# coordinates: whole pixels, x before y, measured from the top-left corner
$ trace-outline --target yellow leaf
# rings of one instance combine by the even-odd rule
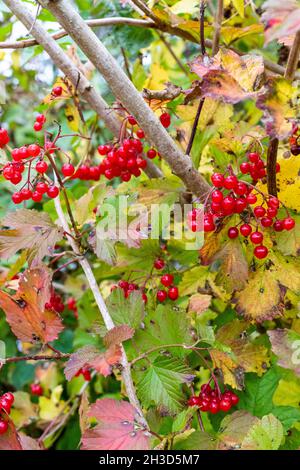
[[[245,11],[244,4],[244,0],[231,0],[234,7],[237,11],[239,15],[243,18],[244,18],[244,9]]]
[[[58,77],[55,82],[53,86],[53,88],[58,86],[62,87],[62,94],[58,97],[54,97],[51,92],[47,95],[45,96],[43,100],[43,104],[47,104],[51,103],[55,101],[56,102],[63,99],[68,99],[72,97],[74,92],[74,87],[71,82],[67,79],[66,78],[62,79],[63,78]]]
[[[223,247],[223,248],[214,255],[212,262],[216,262],[220,263],[220,269],[218,270],[217,281],[228,291],[239,290],[244,287],[248,278],[248,264],[243,251],[240,241],[236,240],[229,240]]]
[[[14,403],[13,408],[10,415],[17,428],[22,427],[27,425],[37,418],[37,405],[33,404],[30,399],[30,395],[27,393],[22,391],[18,391],[14,393]]]
[[[67,123],[70,129],[75,132],[78,132],[79,128],[80,120],[80,115],[78,109],[74,104],[68,103],[67,103],[65,107],[65,114],[67,119]]]
[[[198,13],[199,5],[199,4],[198,0],[181,0],[178,2],[169,9],[175,14],[182,14],[180,13],[190,14],[194,15],[194,14]]]
[[[58,385],[52,392],[51,397],[49,398],[43,396],[39,398],[40,418],[46,421],[50,421],[57,417],[62,411],[65,405],[64,401],[60,399],[63,389],[62,385]]]
[[[242,375],[242,380],[240,380],[240,369],[238,365],[234,361],[227,353],[220,351],[216,349],[212,349],[210,352],[211,358],[213,362],[213,368],[217,368],[221,370],[223,375],[224,384],[231,386],[233,388],[242,390],[243,386],[243,372]]]
[[[292,406],[299,407],[300,387],[300,379],[289,380],[285,380],[281,379],[275,392],[273,396],[273,402],[275,406]]]
[[[263,33],[264,29],[264,28],[262,24],[253,24],[243,28],[239,27],[229,26],[222,27],[221,32],[221,36],[223,39],[224,43],[228,46],[233,42],[242,38],[245,37],[252,35],[258,35],[259,33]]]

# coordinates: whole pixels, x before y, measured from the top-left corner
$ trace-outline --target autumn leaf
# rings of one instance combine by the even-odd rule
[[[290,121],[296,117],[296,110],[294,101],[297,94],[297,88],[292,85],[289,81],[281,77],[269,78],[264,88],[264,92],[260,94],[256,104],[258,108],[264,111],[264,121],[267,134],[273,138],[284,139],[290,134],[291,128]]]
[[[268,335],[270,339],[271,344],[273,353],[277,356],[278,360],[278,365],[284,368],[289,369],[294,371],[296,375],[300,376],[300,357],[299,353],[300,347],[300,335],[295,332],[291,330],[285,329],[277,329],[275,330],[268,331]]]
[[[198,85],[199,89],[198,96],[213,98],[217,100],[221,99],[226,102],[233,104],[248,98],[253,98],[258,96],[257,86],[264,70],[263,62],[261,57],[246,55],[242,57],[230,50],[220,50],[216,56],[212,59],[207,56],[196,58],[190,65],[191,71],[195,73],[202,78],[202,82]],[[195,97],[195,90],[192,89],[193,97]],[[188,96],[190,91],[185,92]]]
[[[137,412],[133,406],[127,402],[123,401],[119,401],[109,398],[105,398],[96,401],[90,408],[87,415],[97,419],[98,424],[94,427],[85,431],[82,437],[82,450],[146,450],[150,448],[149,436],[147,431],[138,426],[139,422]]]
[[[300,24],[300,4],[295,0],[286,0],[284,3],[279,0],[268,0],[263,3],[262,7],[264,11],[261,17],[266,26],[265,36],[266,38],[266,43],[268,43],[275,39],[279,40],[279,42],[283,42],[286,45],[290,46],[293,41],[294,34],[299,30]]]
[[[53,254],[53,249],[55,245],[63,236],[63,230],[53,223],[47,213],[43,212],[39,212],[33,209],[21,209],[14,212],[7,214],[2,221],[2,226],[9,227],[0,231],[0,257],[6,259],[10,258],[20,250],[27,250],[28,263],[32,265],[36,265],[40,263],[44,256],[48,256]]]
[[[195,294],[190,297],[189,302],[189,311],[194,312],[196,312],[198,315],[206,311],[209,307],[211,303],[212,297],[211,295],[203,294]]]
[[[12,421],[8,418],[6,418],[8,422],[8,429],[5,433],[0,435],[0,451],[4,450],[11,451],[15,451],[22,450],[22,448],[17,431]]]
[[[45,305],[48,301],[50,297],[51,280],[49,271],[43,267],[32,269],[28,269],[20,276],[19,285],[16,294],[12,296],[0,290],[0,306],[5,312],[7,321],[16,337],[22,341],[33,343],[40,341],[46,343],[57,339],[59,333],[64,329],[60,318],[58,314],[52,310],[45,309]]]
[[[69,361],[65,364],[65,375],[67,380],[71,380],[82,367],[92,368],[105,377],[111,374],[113,365],[120,363],[122,356],[122,351],[120,345],[123,342],[131,338],[135,330],[127,325],[120,325],[112,329],[104,336],[103,341],[107,348],[103,353],[93,346],[86,346],[76,351],[75,353],[71,354]]]
[[[244,386],[244,372],[243,368],[239,367],[237,363],[232,359],[228,353],[215,349],[210,350],[210,355],[213,363],[213,367],[220,370],[224,383],[229,385],[233,388],[237,389],[242,390]]]
[[[235,450],[240,448],[244,439],[255,424],[259,423],[259,419],[253,416],[248,412],[244,410],[240,410],[234,412],[223,419],[221,423],[220,429],[218,435],[218,450]]]
[[[60,100],[68,99],[72,97],[75,90],[74,87],[70,81],[66,78],[62,78],[58,77],[55,82],[53,86],[53,88],[57,87],[61,87],[62,89],[62,94],[58,97],[54,97],[52,93],[50,93],[44,97],[43,102],[43,104],[49,104],[57,101]]]
[[[222,284],[229,291],[241,290],[245,285],[248,278],[248,264],[241,244],[239,240],[230,240],[223,246],[221,250],[216,253],[212,259],[212,263],[216,263],[219,267],[218,269],[217,282]]]
[[[242,443],[241,450],[278,450],[283,439],[283,427],[280,421],[276,417],[271,414],[267,415],[268,416],[263,416],[261,420],[253,425],[244,438]]]

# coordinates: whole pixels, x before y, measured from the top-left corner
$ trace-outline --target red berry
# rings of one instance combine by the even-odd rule
[[[280,204],[279,200],[275,197],[271,197],[268,201],[267,205],[271,208],[271,207],[277,209],[278,209],[278,208]]]
[[[48,184],[44,182],[38,182],[35,189],[36,189],[36,191],[42,194],[46,193],[48,189]]]
[[[39,145],[35,144],[32,144],[28,146],[27,151],[29,155],[29,156],[36,157],[40,154],[40,149]]]
[[[170,126],[171,122],[171,117],[169,113],[166,112],[164,113],[160,116],[160,121],[163,126],[163,127],[168,128]]]
[[[268,254],[268,248],[263,245],[258,245],[260,246],[256,246],[254,250],[254,256],[259,259],[261,259],[265,258]]]
[[[223,199],[222,203],[222,207],[226,214],[228,215],[234,212],[235,206],[235,201],[233,197],[231,196],[227,196]]]
[[[45,115],[41,114],[38,114],[36,117],[36,122],[43,124],[46,122],[46,118]]]
[[[19,148],[14,148],[16,149],[13,149],[11,153],[12,157],[13,160],[17,162],[21,160],[22,158],[21,154],[20,156]]]
[[[283,225],[283,221],[281,220],[276,220],[273,225],[273,227],[276,232],[280,232],[283,231],[284,227]]]
[[[137,123],[136,118],[135,120],[134,116],[130,115],[129,114],[128,119],[129,124],[134,125],[138,124]]]
[[[280,171],[280,165],[277,161],[276,164],[276,168],[275,166],[276,172],[277,173],[281,172]]]
[[[284,219],[283,220],[283,228],[286,230],[292,230],[295,226],[295,220],[293,218],[289,217],[288,217]]]
[[[50,186],[47,191],[47,194],[49,198],[54,198],[58,196],[59,192],[59,188],[55,186]]]
[[[11,403],[11,406],[14,402],[14,395],[10,392],[6,392],[2,397],[2,398],[7,400],[7,401]]]
[[[211,177],[212,184],[216,187],[220,188],[223,187],[224,183],[224,178],[223,174],[219,173],[213,173]]]
[[[278,211],[277,209],[273,207],[269,207],[267,210],[267,216],[272,217],[270,218],[276,217]]]
[[[164,290],[158,290],[156,296],[158,301],[160,302],[164,302],[167,298],[167,292]]]
[[[212,192],[211,197],[212,201],[216,203],[221,203],[223,199],[223,193],[219,190],[217,189]]]
[[[236,176],[234,175],[228,175],[224,180],[224,187],[229,190],[229,189],[233,189],[236,188],[238,181]]]
[[[29,157],[30,156],[28,152],[28,150],[26,146],[23,146],[19,148],[19,154],[21,159],[24,159]]]
[[[240,232],[242,236],[246,237],[250,235],[252,231],[252,227],[248,224],[245,223],[240,226]]]
[[[86,368],[82,368],[82,372],[81,372],[84,378],[84,380],[88,382],[91,381],[91,374],[90,370]]]
[[[147,157],[150,159],[154,159],[156,157],[157,153],[155,149],[151,148],[152,149],[149,149],[147,153]]]
[[[0,128],[0,148],[2,148],[7,144],[8,144],[10,140],[9,137],[8,133],[6,129]]]
[[[200,406],[201,401],[198,396],[193,396],[189,398],[188,403],[187,401],[188,406]]]
[[[263,240],[263,234],[261,232],[257,231],[253,232],[250,236],[250,239],[253,244],[260,244]]]
[[[273,219],[271,217],[267,216],[266,217],[262,217],[261,221],[261,225],[264,227],[270,227],[273,223]]]
[[[248,155],[249,162],[250,161],[252,163],[257,163],[259,161],[260,157],[259,153],[253,152]]]
[[[21,193],[19,192],[17,192],[12,195],[12,200],[14,203],[15,204],[21,204],[19,203],[23,202],[23,198]]]
[[[173,300],[173,301],[177,300],[179,295],[178,288],[175,286],[171,287],[170,287],[168,291],[168,295],[169,299]]]
[[[36,132],[41,131],[43,127],[42,123],[39,122],[35,122],[33,128]]]
[[[2,409],[4,411],[8,414],[10,413],[12,403],[10,402],[12,401],[7,400],[2,396],[0,399],[0,410]]]
[[[250,166],[248,162],[243,162],[242,164],[241,162],[240,169],[240,170],[242,174],[246,174],[249,173],[250,169]]]
[[[145,305],[148,301],[148,298],[146,294],[144,293],[142,293],[142,299]]]
[[[42,174],[46,172],[48,168],[48,164],[44,161],[39,161],[36,165],[35,169],[36,169],[37,172]]]
[[[263,217],[266,213],[266,209],[261,206],[256,206],[253,211],[256,217],[259,218]]]
[[[75,170],[74,166],[70,163],[67,163],[63,164],[61,169],[62,173],[65,177],[72,176],[74,174]]]
[[[52,89],[52,94],[57,97],[62,95],[63,89],[61,86],[57,86]]]
[[[121,180],[124,182],[128,182],[131,178],[131,174],[127,171],[125,171],[121,173]]]
[[[108,154],[106,153],[108,153],[110,149],[109,146],[105,145],[101,145],[97,147],[99,148],[97,149],[99,154],[103,156]]]
[[[14,171],[13,167],[12,165],[8,165],[3,168],[3,173],[2,173],[4,177],[6,180],[10,180],[13,175]]]
[[[32,200],[35,202],[40,202],[42,200],[43,196],[43,194],[37,191],[34,191],[32,194]]]
[[[219,405],[219,401],[216,399],[212,399],[209,405],[209,411],[213,414],[219,413],[218,412],[220,408]]]
[[[118,283],[119,287],[123,289],[128,289],[129,284],[128,283],[128,282],[124,280],[120,280]]]
[[[230,227],[228,230],[228,236],[230,239],[234,239],[234,238],[238,237],[239,232],[237,228],[235,227]]]
[[[164,260],[160,258],[157,258],[154,262],[154,267],[158,270],[160,270],[164,268],[165,264]]]
[[[22,196],[23,200],[27,200],[31,199],[32,195],[32,191],[31,190],[27,188],[23,188],[20,192]]]
[[[174,280],[174,276],[171,274],[164,274],[161,278],[161,282],[165,287],[169,287],[171,284],[172,286],[172,284]]]
[[[242,198],[237,198],[235,202],[235,211],[236,213],[240,213],[244,211],[247,206],[247,202],[246,199]]]
[[[199,406],[199,407],[202,412],[206,412],[209,411],[210,407],[210,399],[204,399]]]
[[[8,422],[1,419],[0,420],[0,435],[2,435],[6,433],[8,429]]]
[[[219,404],[220,410],[226,412],[230,410],[232,405],[231,400],[224,398],[222,398]]]
[[[215,225],[212,218],[209,218],[205,217],[204,220],[204,232],[211,232],[215,230]]]
[[[256,203],[257,201],[257,196],[251,193],[247,195],[246,199],[247,203],[252,205]]]
[[[248,189],[248,188],[246,184],[242,182],[238,182],[234,190],[237,195],[241,195],[242,196],[246,194]]]
[[[16,171],[14,171],[10,179],[11,183],[15,185],[19,183],[20,181],[21,183],[22,178],[22,174],[20,172]]]
[[[39,384],[31,384],[30,386],[31,394],[37,396],[41,396],[43,393],[43,389],[41,385]]]
[[[239,398],[235,393],[231,392],[231,402],[232,406],[234,406],[238,404],[239,400]],[[258,246],[257,248],[259,248]]]
[[[145,134],[143,130],[142,129],[138,129],[136,133],[138,138],[141,139],[143,139],[145,136]]]

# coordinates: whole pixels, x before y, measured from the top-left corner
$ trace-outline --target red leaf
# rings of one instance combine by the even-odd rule
[[[35,342],[40,341],[44,343],[55,340],[63,328],[59,315],[55,311],[45,310],[44,306],[50,297],[51,280],[49,271],[45,267],[41,267],[34,269],[29,269],[25,271],[20,279],[17,293],[12,296],[0,290],[0,307],[4,310],[7,320],[11,327],[13,332],[21,341],[30,342]]]
[[[4,434],[0,435],[0,451],[5,450],[22,450],[22,447],[15,427],[12,421],[8,419],[8,429]]]
[[[89,409],[88,416],[96,418],[99,422],[96,427],[90,429],[85,432],[82,438],[82,450],[145,450],[149,449],[149,436],[147,432],[138,425],[137,419],[137,413],[134,407],[127,402],[108,398],[98,400]]]
[[[118,344],[129,339],[133,337],[134,333],[134,329],[129,326],[124,324],[125,325],[120,325],[115,327],[107,332],[103,339],[104,343],[107,347]]]

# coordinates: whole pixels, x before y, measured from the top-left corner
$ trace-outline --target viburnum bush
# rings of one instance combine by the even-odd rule
[[[4,26],[0,46],[3,51],[0,126],[1,219],[0,238],[0,450],[149,450],[292,450],[300,448],[300,261],[300,157],[299,98],[300,4],[287,0],[283,8],[277,1],[227,2],[139,1],[40,1],[38,6],[17,0],[3,0],[7,8],[0,11]],[[31,29],[25,40],[22,25]],[[96,33],[87,24],[87,12]]]

